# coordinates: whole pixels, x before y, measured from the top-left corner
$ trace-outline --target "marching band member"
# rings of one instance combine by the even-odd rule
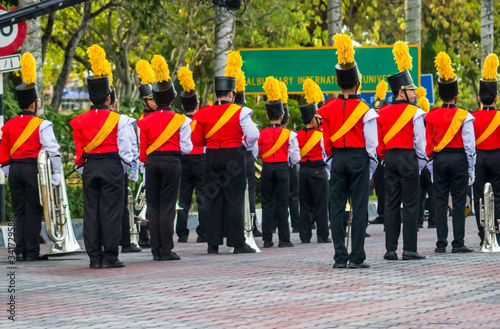
[[[366,268],[370,265],[365,263],[366,255],[364,249],[364,245],[367,221],[367,212],[370,177],[377,167],[376,149],[378,141],[377,131],[376,112],[365,103],[361,101],[357,92],[360,85],[359,73],[354,58],[354,50],[350,37],[342,34],[334,36],[339,62],[336,66],[337,82],[342,91],[337,98],[326,103],[317,113],[323,118],[323,128],[326,153],[333,156],[330,185],[330,219],[333,242],[335,250],[334,263],[333,268],[346,268],[349,261],[349,268]],[[352,250],[350,254],[345,246],[344,219],[346,203],[350,197],[353,210],[352,225]]]
[[[246,168],[245,149],[251,149],[258,138],[258,130],[251,118],[253,112],[251,109],[234,104],[236,78],[241,67],[241,56],[236,52],[231,52],[228,57],[228,65],[226,69],[226,76],[215,77],[215,89],[217,100],[215,105],[205,107],[196,112],[192,119],[197,121],[192,137],[194,145],[207,147],[204,180],[204,192],[207,199],[207,228],[208,254],[218,253],[219,245],[223,245],[223,239],[225,232],[227,236],[227,245],[234,248],[234,254],[256,252],[245,243],[244,228],[244,200],[246,185]]]
[[[300,238],[303,243],[310,243],[312,235],[311,228],[311,223],[316,223],[317,231],[317,243],[327,243],[332,241],[329,240],[328,221],[328,177],[327,177],[323,136],[323,132],[318,129],[320,124],[320,117],[317,113],[318,103],[324,101],[323,95],[320,88],[310,79],[305,79],[303,87],[307,104],[299,107],[305,128],[296,133],[300,151],[299,189],[300,207]]]
[[[134,156],[132,148],[136,135],[130,127],[135,123],[129,117],[110,111],[111,96],[110,81],[105,65],[105,51],[96,44],[88,49],[88,53],[94,75],[87,79],[90,100],[93,104],[90,110],[72,119],[73,136],[75,143],[76,163],[78,170],[82,172],[84,201],[84,237],[85,247],[90,259],[90,268],[106,268],[123,267],[126,265],[118,259],[118,247],[121,236],[121,219],[123,210],[124,180],[123,175],[129,168]]]
[[[197,242],[207,242],[206,237],[206,210],[205,199],[203,193],[203,178],[205,163],[205,148],[202,146],[193,146],[192,151],[187,154],[183,154],[181,158],[181,180],[179,196],[179,208],[177,214],[176,232],[178,237],[178,242],[187,242],[189,233],[189,229],[187,228],[189,212],[191,206],[193,190],[196,192],[196,200],[198,207],[198,219],[199,223],[196,231],[198,235]],[[192,73],[187,67],[181,67],[178,72],[178,77],[183,90],[180,94],[182,102],[182,108],[188,118],[192,118],[199,108],[198,96],[196,91]],[[191,131],[195,129],[196,121],[191,121]]]
[[[474,181],[475,142],[473,122],[474,117],[465,110],[457,107],[456,103],[458,98],[458,81],[451,65],[451,61],[447,53],[441,52],[436,57],[435,64],[439,74],[438,85],[440,98],[443,102],[443,106],[432,109],[425,117],[426,125],[426,137],[427,141],[426,152],[430,159],[434,158],[431,173],[433,174],[437,233],[436,253],[445,253],[448,243],[447,239],[448,233],[447,217],[448,207],[448,197],[451,191],[453,203],[453,230],[452,253],[465,253],[474,251],[464,245],[465,221],[465,210],[468,181],[470,177],[470,186]]]
[[[155,55],[151,63],[156,82],[152,86],[154,100],[158,106],[156,110],[143,118],[138,122],[138,126],[141,130],[140,135],[140,161],[146,164],[146,197],[148,208],[151,250],[154,261],[180,260],[179,256],[173,251],[174,245],[173,238],[176,200],[179,192],[181,169],[181,153],[189,153],[192,149],[190,119],[183,115],[175,113],[170,107],[175,99],[176,93],[174,86],[169,74],[168,66],[164,58],[159,55]]]
[[[403,223],[403,260],[424,259],[417,251],[418,212],[420,197],[420,178],[419,173],[427,162],[425,151],[425,129],[424,122],[425,112],[413,104],[416,97],[416,87],[411,78],[409,71],[412,67],[408,46],[405,42],[399,41],[394,45],[393,52],[400,72],[387,78],[394,96],[392,104],[384,107],[378,111],[378,125],[379,143],[377,149],[379,158],[385,162],[384,175],[386,198],[385,215],[384,222],[386,237],[386,252],[383,259],[390,260],[398,260],[397,247],[401,229]],[[401,203],[403,203],[403,218],[401,218]]]
[[[478,101],[482,104],[482,109],[473,113],[474,119],[474,128],[476,140],[477,156],[477,160],[475,168],[476,178],[474,185],[474,205],[475,213],[478,229],[478,234],[483,245],[484,235],[484,229],[480,222],[480,213],[479,200],[484,198],[484,185],[488,182],[492,184],[494,194],[495,210],[495,219],[500,218],[500,174],[499,170],[500,166],[500,113],[494,108],[497,101],[497,71],[499,63],[498,57],[494,54],[490,54],[485,59],[479,91]]]
[[[141,81],[141,85],[139,87],[139,93],[144,107],[143,112],[139,118],[138,121],[153,112],[157,109],[157,105],[153,98],[151,86],[155,81],[154,73],[149,63],[145,60],[139,60],[136,66],[136,70]],[[150,248],[149,225],[149,221],[146,226],[142,226],[139,235],[139,246],[143,248]],[[145,188],[146,177],[145,170],[145,165],[139,160],[139,168],[142,175],[142,180],[143,188]],[[137,126],[137,134],[140,142],[140,130]]]
[[[40,249],[39,240],[43,210],[40,204],[38,181],[38,155],[42,148],[48,152],[52,165],[52,182],[53,186],[59,185],[62,168],[62,163],[59,151],[59,145],[56,140],[51,122],[37,117],[36,113],[39,107],[37,89],[35,84],[36,80],[36,63],[34,57],[29,53],[25,53],[20,60],[23,83],[16,87],[15,91],[21,112],[16,116],[6,122],[2,129],[2,136],[0,144],[0,163],[5,174],[8,178],[15,221],[15,251],[17,261],[49,260],[47,255],[40,255]]]
[[[290,235],[287,212],[289,195],[289,176],[288,163],[297,164],[300,160],[298,145],[295,133],[287,129],[281,127],[284,113],[279,86],[279,82],[273,77],[267,77],[263,87],[266,92],[268,99],[266,103],[267,116],[270,121],[270,126],[260,131],[260,135],[258,140],[259,148],[259,154],[263,163],[261,183],[262,217],[264,248],[271,248],[274,244],[272,240],[273,230],[273,200],[276,196],[276,203],[278,218],[277,218],[279,241],[278,247],[293,247],[293,243],[290,242]]]

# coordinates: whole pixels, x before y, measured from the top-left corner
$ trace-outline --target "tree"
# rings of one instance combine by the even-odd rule
[[[410,44],[421,46],[421,19],[422,15],[421,8],[421,0],[405,0],[405,40]]]
[[[336,34],[341,33],[342,29],[342,4],[341,0],[328,0],[328,39],[328,45],[333,47],[333,36]]]
[[[235,24],[233,15],[223,7],[215,6],[215,38],[214,55],[215,59],[214,64],[214,70],[215,76],[223,76],[227,58],[227,51],[234,49]]]
[[[494,9],[493,0],[481,0],[481,60],[482,66],[487,55],[493,52],[494,28],[494,23],[493,25],[494,17]]]

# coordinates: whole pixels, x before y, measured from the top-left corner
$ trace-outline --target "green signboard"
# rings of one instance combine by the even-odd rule
[[[273,76],[286,84],[289,93],[302,93],[302,84],[305,79],[312,78],[321,88],[324,93],[336,93],[341,91],[336,82],[335,66],[337,62],[336,48],[328,47],[322,48],[279,48],[257,49],[241,49],[240,53],[244,61],[242,69],[245,73],[247,85],[246,94],[260,94],[264,92],[262,87],[266,77]],[[355,59],[362,77],[362,83],[361,92],[374,92],[379,81],[399,72],[392,53],[393,46],[368,46],[355,48]],[[416,46],[409,46],[410,54],[413,58],[413,68],[410,73],[415,84],[419,86],[420,78],[420,48]]]

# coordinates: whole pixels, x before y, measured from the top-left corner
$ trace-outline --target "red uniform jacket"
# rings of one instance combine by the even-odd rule
[[[208,139],[204,138],[231,104],[224,102],[220,105],[207,106],[201,109],[194,114],[193,119],[197,121],[195,128],[192,134],[192,143],[198,146],[207,146],[208,149],[233,148],[242,146],[243,135],[243,131],[240,124],[240,120],[241,108],[231,117],[228,122],[209,138]]]
[[[203,146],[199,146],[195,145],[193,139],[191,135],[191,140],[193,144],[193,148],[189,155],[193,155],[204,154],[205,152],[205,147]],[[191,124],[191,132],[193,133],[197,123],[198,122],[193,120]],[[193,116],[187,116],[192,119],[193,119]]]
[[[301,162],[310,161],[319,161],[323,160],[323,151],[321,147],[321,139],[305,156],[301,157]],[[308,129],[306,128],[297,132],[297,139],[299,146],[300,151],[311,137],[316,129]]]
[[[498,111],[494,110],[494,107],[489,110],[485,110],[485,109],[474,112],[472,114],[475,118],[474,122],[473,122],[476,140],[484,133],[493,119],[493,118]],[[493,131],[493,133],[482,142],[475,147],[480,150],[485,150],[500,149],[500,126]]]
[[[450,108],[439,107],[431,109],[424,119],[426,122],[426,152],[428,156],[432,153],[434,148],[440,143],[448,129],[455,114],[458,108],[454,105],[450,105]],[[462,126],[460,128],[450,143],[444,148],[464,148],[462,133]]]
[[[259,150],[259,155],[264,163],[271,163],[288,162],[289,148],[289,137],[278,150],[268,157],[264,158],[263,155],[271,149],[278,139],[280,135],[284,128],[279,126],[274,129],[272,125],[260,131],[258,142]]]
[[[0,151],[0,165],[3,166],[9,164],[11,159],[20,159],[33,157],[37,158],[42,146],[40,142],[39,127],[37,128],[24,144],[23,144],[14,152],[12,156],[10,155],[10,151],[15,142],[16,142],[28,124],[35,114],[27,111],[23,111],[18,115],[7,121],[2,128],[2,135]]]

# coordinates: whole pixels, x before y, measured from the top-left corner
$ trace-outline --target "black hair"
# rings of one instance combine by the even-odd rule
[[[338,80],[338,84],[342,89],[346,90],[354,88],[358,82],[350,83],[343,83],[339,81]]]
[[[106,101],[109,94],[105,95],[97,95],[99,96],[94,95],[90,95],[89,97],[91,102],[95,105],[103,105]]]
[[[216,91],[215,94],[216,92],[216,97],[219,98],[227,97],[232,91]]]
[[[18,101],[19,106],[21,110],[28,110],[28,108],[29,108],[31,104],[35,103],[37,101],[30,102],[22,101]]]
[[[448,96],[450,95],[444,96],[445,95],[440,95],[441,100],[444,102],[450,102],[458,95]]]
[[[481,96],[481,103],[486,106],[494,105],[495,100],[496,96],[487,96],[489,97],[485,97],[484,100]]]

